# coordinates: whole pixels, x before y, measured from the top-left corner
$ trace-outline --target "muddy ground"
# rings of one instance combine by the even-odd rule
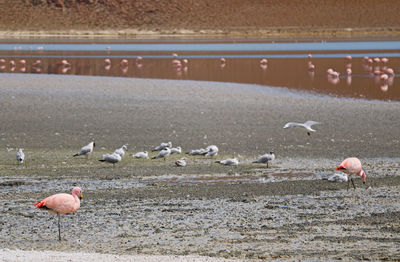
[[[335,0],[293,0],[289,1],[271,0],[252,1],[248,0],[222,0],[218,1],[208,0],[195,1],[179,0],[168,1],[124,0],[83,1],[65,0],[43,1],[39,0],[0,1],[3,14],[0,19],[0,34],[11,35],[15,34],[36,35],[48,34],[53,35],[89,35],[94,36],[105,35],[134,36],[144,34],[157,36],[161,34],[168,35],[207,35],[211,34],[224,35],[252,35],[268,37],[273,36],[312,36],[316,35],[329,37],[346,36],[398,36],[400,25],[398,14],[400,10],[400,1],[392,0],[379,1],[373,0],[339,1]]]
[[[0,174],[1,232],[0,248],[92,252],[122,254],[200,255],[238,259],[284,259],[321,260],[400,259],[398,248],[400,239],[399,164],[399,103],[332,98],[292,92],[285,89],[222,83],[117,78],[16,75],[1,74],[3,86],[0,90],[1,128]],[[33,207],[35,201],[57,192],[70,192],[73,186],[81,186],[84,192],[81,208],[74,214],[62,216],[63,241],[57,242],[57,225],[55,217]],[[135,160],[129,155],[137,151],[149,150],[163,141],[171,141],[174,146],[180,145],[185,151],[211,144],[219,145],[220,154],[215,158],[187,157],[188,167],[179,168],[173,162],[182,156],[172,156],[166,160]],[[367,173],[367,187],[356,177],[357,190],[346,190],[347,183],[330,183],[326,179],[342,159],[349,156],[359,156]],[[110,152],[128,142],[128,154],[114,167],[98,161],[103,153]],[[310,137],[301,129],[282,130],[286,121],[305,121],[310,119],[322,122]],[[251,163],[257,155],[274,150],[278,158],[268,167]],[[95,153],[88,159],[71,157],[77,150],[92,140],[96,141]],[[237,156],[241,164],[236,167],[219,166],[214,160]],[[17,146],[25,148],[26,162],[17,166],[15,155]]]

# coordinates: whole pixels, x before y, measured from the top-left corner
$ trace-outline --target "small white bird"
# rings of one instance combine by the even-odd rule
[[[232,166],[235,165],[235,166],[239,164],[239,163],[238,159],[234,158],[230,158],[228,159],[217,161],[214,163],[219,163],[223,165],[228,165]]]
[[[331,182],[347,182],[348,180],[348,175],[344,173],[334,173],[333,175],[329,176],[327,180]]]
[[[164,162],[166,160],[166,156],[167,157],[171,154],[171,150],[167,147],[163,149],[154,157],[152,159],[164,158]]]
[[[170,151],[171,149],[171,154],[181,154],[182,150],[180,146],[179,146],[175,148],[171,148]]]
[[[207,147],[206,150],[205,157],[212,157],[217,155],[219,150],[217,146],[213,145],[211,145]]]
[[[170,142],[166,142],[168,143],[162,143],[158,146],[153,149],[152,151],[158,151],[162,150],[167,147],[172,147],[172,143]]]
[[[320,122],[312,121],[310,120],[304,123],[290,122],[285,124],[283,128],[286,129],[292,127],[302,127],[306,129],[307,131],[307,133],[310,137],[310,132],[314,132],[317,130],[312,129],[311,126],[316,124],[320,124]]]
[[[122,158],[121,157],[120,155],[114,152],[115,153],[109,154],[103,154],[103,159],[99,160],[99,161],[103,162],[112,163],[114,167],[116,162],[117,163],[120,162]]]
[[[202,148],[198,149],[196,149],[192,150],[186,154],[193,155],[202,155],[207,153],[206,149]]]
[[[146,159],[150,158],[148,156],[148,152],[146,151],[142,152],[137,152],[136,154],[132,155],[134,158],[141,158]]]
[[[23,148],[20,148],[17,153],[16,156],[16,158],[19,164],[22,164],[24,160],[25,156],[25,154],[23,152]]]
[[[115,150],[114,153],[118,154],[119,155],[122,157],[125,155],[125,151],[127,151],[127,145],[123,145],[122,147]]]
[[[80,152],[79,152],[72,156],[74,157],[82,155],[86,155],[87,159],[89,155],[90,154],[92,153],[95,146],[95,143],[94,142],[90,142],[89,144],[81,148]]]
[[[273,161],[275,159],[275,155],[274,152],[271,151],[270,153],[267,153],[263,155],[260,155],[257,160],[252,163],[266,163],[267,165],[267,169],[268,167],[268,165],[269,161]]]
[[[175,163],[176,166],[181,167],[182,167],[186,166],[187,162],[186,164],[186,159],[184,158],[180,158],[182,159],[177,160]]]

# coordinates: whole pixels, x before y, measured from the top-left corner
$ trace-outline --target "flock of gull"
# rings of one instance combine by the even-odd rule
[[[171,142],[164,142],[153,148],[151,152],[159,152],[151,159],[158,159],[162,158],[165,161],[168,156],[172,154],[181,154],[183,149],[179,146],[177,147],[173,147]],[[127,143],[121,147],[116,149],[113,153],[103,154],[102,158],[98,161],[114,164],[119,163],[125,155],[127,150]],[[213,157],[218,155],[219,150],[216,145],[210,145],[205,148],[193,149],[186,153],[187,154],[193,156],[199,155],[207,157]],[[286,123],[283,128],[285,129],[293,127],[300,127],[305,128],[309,137],[311,133],[317,131],[311,127],[314,125],[321,123],[309,120],[304,123],[290,122]],[[79,152],[73,155],[73,157],[81,156],[85,156],[88,158],[93,151],[95,146],[95,142],[90,142],[90,143],[82,147]],[[259,156],[253,163],[262,163],[267,164],[275,159],[275,155],[273,151]],[[224,165],[234,166],[239,164],[239,160],[236,158],[230,158],[222,160],[218,160],[215,162]],[[132,155],[133,158],[140,159],[149,159],[149,155],[148,151],[141,151]],[[16,157],[16,159],[20,165],[25,161],[25,155],[22,148],[19,148]],[[183,157],[175,162],[175,166],[187,166],[186,159]]]
[[[355,190],[354,182],[351,176],[353,174],[360,176],[365,184],[366,180],[366,175],[362,168],[361,163],[357,158],[349,158],[344,161],[341,164],[337,169],[347,174],[343,174],[337,173],[328,178],[329,181],[338,182],[348,182],[348,187],[351,181]],[[165,142],[153,148],[151,152],[159,152],[151,159],[164,159],[164,161],[172,154],[182,154],[182,149],[180,146],[176,147],[172,147],[172,142]],[[116,149],[113,153],[103,154],[101,159],[99,161],[113,164],[113,166],[121,161],[126,153],[128,144],[126,144],[121,147]],[[193,149],[186,153],[187,155],[196,156],[213,157],[218,155],[219,150],[216,145],[210,145],[205,148]],[[304,123],[292,122],[287,123],[282,127],[285,129],[295,127],[305,128],[308,136],[317,131],[311,127],[321,123],[310,120]],[[269,168],[269,162],[275,161],[275,155],[273,151],[258,156],[258,158],[251,163],[259,163],[266,164]],[[93,151],[95,146],[95,142],[91,142],[83,147],[72,157],[85,156],[87,159]],[[235,166],[239,165],[239,160],[236,158],[228,158],[226,159],[214,161],[222,165]],[[141,151],[131,155],[136,159],[149,159],[149,155],[148,151]],[[20,165],[24,162],[25,156],[22,148],[19,149],[15,157]],[[175,165],[179,167],[183,167],[187,165],[186,158],[184,157],[175,161]]]

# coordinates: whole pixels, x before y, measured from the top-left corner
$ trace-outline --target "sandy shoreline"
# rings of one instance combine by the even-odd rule
[[[397,131],[400,127],[398,111],[400,107],[400,103],[335,98],[293,92],[286,89],[251,85],[206,82],[95,77],[49,76],[2,74],[5,83],[1,90],[1,108],[4,113],[2,132],[3,143],[10,147],[16,147],[14,140],[18,136],[18,144],[24,144],[26,149],[49,148],[66,149],[79,148],[83,141],[95,139],[101,148],[112,148],[119,144],[129,143],[138,150],[154,146],[165,140],[181,145],[187,151],[205,144],[219,144],[221,152],[253,156],[275,148],[280,157],[317,157],[330,158],[354,155],[361,157],[398,157],[397,147],[400,142]],[[295,129],[283,130],[283,125],[290,121],[304,121],[312,119],[323,123],[316,127],[318,131],[310,137]],[[48,143],[43,144],[44,137]]]
[[[400,124],[399,115],[400,103],[333,98],[294,92],[281,88],[224,83],[118,78],[1,74],[3,85],[0,91],[1,128],[0,175],[1,231],[0,249],[119,254],[124,255],[148,254],[157,255],[199,255],[213,258],[303,260],[328,259],[358,260],[363,259],[398,259],[399,224],[397,220],[400,209],[398,194],[400,185],[398,153]],[[164,161],[151,160],[139,161],[128,156],[114,168],[96,161],[101,155],[129,142],[129,154],[150,148],[166,140],[183,147],[184,151],[216,143],[220,149],[219,158],[237,156],[242,164],[235,168],[216,165],[213,159],[188,157],[188,166],[182,169],[176,168],[173,163],[179,156],[174,156]],[[53,216],[33,209],[34,201],[56,192],[69,192],[77,184],[83,188],[85,197],[77,213],[63,217],[63,242],[56,241],[56,224]],[[346,191],[346,184],[330,183],[324,180],[342,159],[354,155],[360,157],[366,170],[370,189],[365,190],[357,178],[358,189]],[[299,130],[282,130],[283,124],[288,121],[304,121],[310,119],[323,122],[310,137]],[[73,153],[90,140],[95,140],[98,145],[92,158],[88,160],[70,157]],[[258,155],[273,149],[278,157],[271,168],[250,163]],[[27,157],[24,168],[14,164],[15,149],[7,152],[6,148],[24,147]],[[175,183],[181,181],[198,181],[191,184]],[[32,253],[20,253],[21,257],[30,257]],[[238,180],[243,176],[254,180]],[[211,183],[212,179],[219,179],[220,183]]]
[[[224,262],[235,261],[221,258],[215,258],[196,256],[168,256],[134,255],[114,255],[110,254],[88,253],[73,253],[49,251],[33,251],[11,250],[1,250],[0,258],[2,261],[13,262],[29,261],[36,262],[42,262],[67,261],[71,262],[90,261],[106,262],[110,261],[121,262],[133,261],[138,262],[155,262],[159,261],[176,262],[187,262],[191,261],[196,262]]]
[[[186,29],[175,29],[153,30],[131,29],[99,30],[78,30],[74,29],[68,30],[44,30],[40,31],[36,30],[24,30],[0,31],[0,38],[19,37],[50,37],[55,38],[59,37],[72,38],[95,38],[99,39],[104,38],[154,38],[175,37],[179,38],[186,37],[226,37],[249,37],[272,38],[289,38],[293,39],[300,38],[315,37],[331,39],[345,37],[345,38],[374,37],[400,37],[400,28],[383,27],[379,28],[313,28],[281,27],[279,28],[257,29],[258,28],[240,29],[215,30],[209,29],[200,30]]]

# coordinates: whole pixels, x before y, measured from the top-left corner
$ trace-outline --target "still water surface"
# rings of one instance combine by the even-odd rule
[[[175,43],[168,41],[148,41],[128,42],[102,41],[98,42],[46,41],[13,41],[0,42],[0,68],[0,72],[9,73],[61,74],[147,78],[178,79],[246,83],[283,87],[336,96],[394,101],[400,101],[400,83],[397,79],[400,71],[400,41],[353,41],[331,42],[322,41],[306,42],[243,42],[238,41],[222,42],[191,41]],[[328,76],[326,72],[330,68],[340,73],[339,77]],[[386,79],[382,76],[389,67],[395,72]],[[388,58],[387,63],[375,58]],[[310,62],[315,66],[314,70],[309,69]],[[352,71],[351,75],[345,72],[349,67]],[[374,60],[368,62],[364,57],[369,57]],[[351,60],[344,58],[351,55]],[[225,62],[221,62],[221,58],[225,58]],[[179,55],[174,58],[173,53]],[[260,61],[266,59],[265,64]]]

